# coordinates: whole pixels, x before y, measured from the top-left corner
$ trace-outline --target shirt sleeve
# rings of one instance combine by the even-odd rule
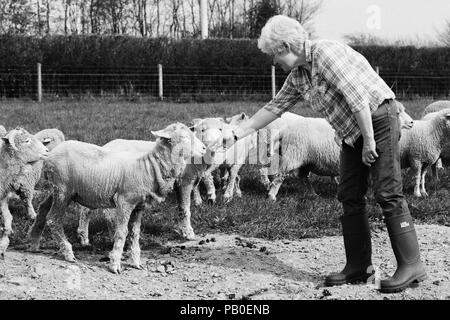
[[[286,79],[281,89],[273,99],[267,104],[263,107],[267,110],[270,111],[279,117],[285,112],[289,110],[294,107],[297,102],[304,99],[303,94],[300,89],[299,82],[299,72],[297,68],[296,70],[291,72]]]
[[[338,90],[344,97],[352,112],[354,113],[362,110],[365,106],[369,107],[370,95],[364,83],[364,75],[373,71],[373,69],[364,57],[349,47],[348,48],[344,45],[336,42],[330,46],[322,47],[317,53],[318,70],[327,81],[336,86]]]

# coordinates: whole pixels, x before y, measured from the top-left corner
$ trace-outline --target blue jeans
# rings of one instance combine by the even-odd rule
[[[362,155],[363,139],[362,135],[354,144],[354,148],[343,142],[341,151],[340,168],[340,182],[338,188],[338,200],[342,203],[343,207],[344,216],[357,215],[366,213],[366,195],[368,188],[369,173],[372,180],[373,189],[376,202],[381,206],[385,218],[405,214],[409,214],[408,206],[404,198],[400,163],[399,142],[401,132],[400,127],[398,113],[398,108],[395,100],[387,100],[375,111],[372,114],[372,120],[376,145],[376,150],[379,156],[376,161],[371,167],[367,167],[362,161]]]

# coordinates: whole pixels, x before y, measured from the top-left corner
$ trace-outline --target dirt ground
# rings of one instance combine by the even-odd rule
[[[450,227],[434,225],[416,225],[423,260],[428,272],[428,279],[417,287],[408,289],[401,293],[391,294],[380,294],[376,289],[376,283],[351,285],[327,288],[323,286],[324,275],[341,269],[344,262],[343,242],[341,237],[327,237],[294,241],[270,241],[233,235],[217,234],[206,234],[195,241],[183,242],[170,242],[142,252],[144,270],[129,268],[124,260],[122,275],[114,275],[106,270],[105,252],[75,251],[78,263],[69,263],[61,260],[54,249],[47,248],[40,253],[31,253],[12,247],[0,264],[0,299],[192,299],[196,300],[223,299],[281,299],[285,300],[300,299],[405,299],[450,299]],[[373,261],[382,279],[393,272],[396,265],[386,230],[373,230]]]

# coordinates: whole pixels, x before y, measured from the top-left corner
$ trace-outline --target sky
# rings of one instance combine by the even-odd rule
[[[334,40],[343,40],[342,36],[345,34],[358,32],[368,33],[385,38],[395,40],[401,38],[408,38],[409,39],[419,37],[426,40],[435,40],[437,33],[443,29],[445,24],[446,19],[450,21],[450,0],[323,0],[323,5],[314,22],[317,37]]]

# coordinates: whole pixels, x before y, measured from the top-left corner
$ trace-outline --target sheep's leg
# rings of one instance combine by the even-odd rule
[[[200,178],[196,184],[195,182],[192,193],[194,204],[196,206],[201,206],[203,201],[200,192],[199,186]]]
[[[204,182],[207,192],[207,200],[209,204],[214,204],[216,201],[216,191],[214,183],[214,179],[212,174],[211,171],[207,171],[203,174],[202,181]]]
[[[140,270],[144,269],[141,263],[141,251],[139,243],[141,227],[141,223],[144,206],[138,206],[132,213],[130,218],[131,230],[131,251],[130,249],[131,266]]]
[[[128,232],[128,223],[132,212],[135,206],[125,201],[126,199],[118,198],[116,202],[117,204],[117,208],[114,221],[115,226],[114,241],[113,249],[109,254],[110,261],[109,268],[110,271],[116,274],[121,274],[121,259],[125,242]]]
[[[1,202],[1,208],[3,220],[4,225],[0,240],[0,258],[4,258],[5,254],[6,251],[9,245],[9,236],[12,232],[12,216],[10,211],[8,207],[8,201],[6,196]]]
[[[73,253],[72,247],[65,235],[63,227],[63,218],[68,205],[70,201],[67,201],[64,193],[59,193],[55,195],[55,199],[47,217],[47,224],[51,231],[52,235],[59,244],[60,252],[65,260],[70,262],[74,262],[76,261],[75,257]]]
[[[79,218],[79,222],[77,230],[77,234],[79,239],[82,246],[88,246],[90,245],[89,238],[89,226],[91,217],[94,212],[85,207],[81,207],[80,210]]]
[[[37,215],[35,211],[32,203],[33,197],[29,197],[31,198],[27,198],[26,202],[27,204],[27,211],[29,218],[33,220],[35,219]]]
[[[232,165],[230,171],[230,177],[228,181],[226,189],[223,196],[223,199],[225,203],[229,202],[232,198],[234,193],[234,189],[239,169],[240,171],[241,165]]]
[[[268,176],[268,168],[266,167],[264,167],[259,169],[260,177],[259,175],[260,181],[268,192],[270,189],[271,182]]]
[[[267,198],[272,201],[274,202],[276,201],[276,197],[281,186],[286,176],[284,173],[279,173],[275,175],[274,178],[271,183],[269,192],[268,193]]]
[[[416,197],[420,197],[422,196],[420,191],[421,175],[421,171],[422,165],[420,161],[414,161],[411,166],[411,169],[415,178],[414,194]]]
[[[240,176],[238,175],[237,174],[235,184],[236,196],[240,198],[242,197],[242,192],[240,188]]]
[[[48,214],[52,206],[54,195],[50,195],[40,203],[38,212],[37,216],[32,225],[28,234],[28,238],[30,239],[30,250],[35,252],[39,250],[39,245],[43,230],[46,224]]]
[[[314,197],[318,197],[318,195],[314,189],[309,179],[309,175],[310,173],[306,171],[299,170],[298,172],[298,176],[299,178],[307,189],[309,194],[313,196]]]
[[[224,168],[223,172],[224,172],[220,179],[221,187],[222,185],[222,190],[225,190],[229,180],[230,175],[229,170],[228,168]],[[219,172],[222,170],[218,170]]]
[[[425,186],[426,175],[428,168],[429,167],[425,166],[422,168],[421,179],[420,188],[420,192],[423,197],[427,197],[428,196],[428,192],[427,194]]]
[[[189,240],[195,240],[195,234],[191,225],[191,213],[190,209],[191,201],[191,194],[193,187],[194,181],[181,181],[179,191],[178,206],[179,214],[181,219],[178,223],[175,229],[181,236]]]
[[[114,220],[115,213],[115,209],[111,209],[107,208],[109,209],[98,209],[99,214],[102,215],[102,213],[106,221],[109,235],[112,240],[114,238],[115,228],[115,218]]]

